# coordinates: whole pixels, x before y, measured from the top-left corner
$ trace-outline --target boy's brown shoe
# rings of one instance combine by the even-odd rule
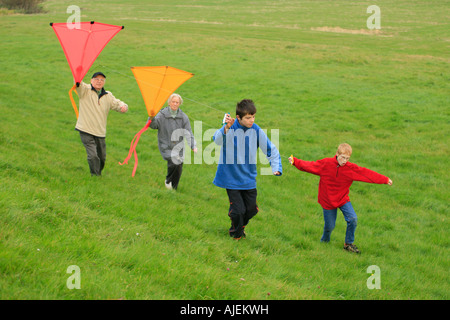
[[[344,245],[343,249],[345,250],[359,254],[361,253],[358,249],[354,244],[344,244]]]

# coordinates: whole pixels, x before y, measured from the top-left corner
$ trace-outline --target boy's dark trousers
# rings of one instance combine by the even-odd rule
[[[257,189],[243,190],[238,190],[226,189],[229,198],[230,206],[228,214],[231,220],[231,226],[229,230],[229,235],[237,239],[244,236],[244,227],[248,224],[249,220],[257,214],[259,210],[256,202],[257,194]]]
[[[172,188],[176,190],[178,186],[181,177],[183,164],[184,163],[176,164],[170,160],[168,160],[167,166],[167,170],[166,183],[172,183]]]
[[[89,165],[91,176],[100,176],[103,169],[105,165],[106,157],[106,147],[105,138],[94,136],[90,134],[80,131],[81,140],[86,150],[87,156],[87,160]]]

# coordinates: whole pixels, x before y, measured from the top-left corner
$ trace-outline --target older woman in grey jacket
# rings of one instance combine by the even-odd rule
[[[194,152],[197,152],[196,143],[191,128],[188,116],[179,108],[183,102],[180,95],[173,93],[168,100],[168,107],[162,109],[152,120],[149,128],[158,129],[158,146],[163,159],[167,161],[167,175],[165,181],[166,188],[171,189],[177,189],[181,177],[184,158],[184,145],[183,137],[186,139],[188,144]]]

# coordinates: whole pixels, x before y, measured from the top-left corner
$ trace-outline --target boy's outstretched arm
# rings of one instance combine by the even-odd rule
[[[359,181],[369,183],[381,184],[385,184],[392,185],[392,180],[388,177],[367,168],[359,166],[353,163],[351,165],[352,170],[352,174],[351,179],[355,181]]]
[[[288,159],[291,165],[295,166],[298,169],[302,171],[317,175],[321,174],[322,165],[322,161],[321,160],[315,161],[306,161],[296,158],[292,155],[288,158]]]

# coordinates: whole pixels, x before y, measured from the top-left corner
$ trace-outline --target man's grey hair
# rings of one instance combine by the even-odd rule
[[[180,107],[183,103],[183,100],[181,96],[179,94],[175,93],[174,93],[172,94],[171,94],[167,101],[168,105],[169,104],[171,100],[175,97],[178,97],[180,101]]]

